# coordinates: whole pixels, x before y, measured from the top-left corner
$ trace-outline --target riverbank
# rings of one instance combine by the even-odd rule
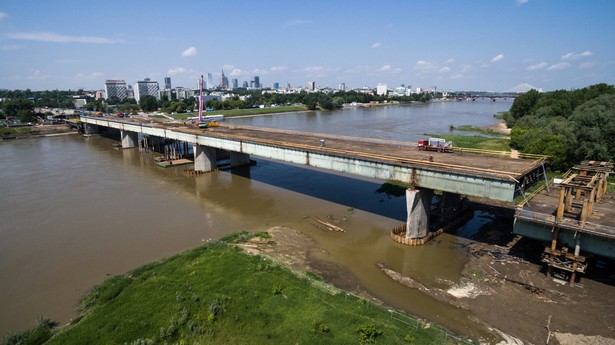
[[[64,135],[77,134],[78,132],[74,129],[67,125],[64,124],[60,125],[38,125],[30,127],[21,127],[11,131],[11,128],[3,128],[3,131],[0,132],[0,140],[5,140],[20,139],[42,137]]]
[[[362,297],[348,294],[329,285],[313,273],[300,270],[309,261],[306,250],[314,250],[316,246],[305,236],[294,230],[286,228],[271,228],[268,233],[260,233],[255,237],[247,233],[236,234],[221,240],[208,243],[156,263],[146,265],[127,274],[114,277],[96,287],[81,300],[82,314],[45,344],[128,343],[140,343],[177,342],[209,344],[321,343],[334,344],[380,343],[443,344],[457,344],[458,340],[448,335],[435,325],[419,322],[400,313],[378,307]],[[299,249],[299,256],[289,255],[289,250]]]

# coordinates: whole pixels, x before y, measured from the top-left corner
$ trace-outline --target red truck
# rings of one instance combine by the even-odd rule
[[[430,138],[428,139],[422,139],[418,141],[417,146],[419,150],[432,151],[452,153],[453,151],[453,145],[451,141],[447,142],[445,139],[437,138]]]

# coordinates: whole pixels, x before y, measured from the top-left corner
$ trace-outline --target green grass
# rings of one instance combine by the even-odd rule
[[[231,110],[222,110],[205,113],[203,115],[209,115],[213,114],[218,115],[223,115],[231,117],[235,116],[267,114],[287,112],[305,111],[307,107],[303,106],[283,106],[285,107],[263,108],[235,109]],[[170,115],[177,119],[185,119],[191,117],[198,116],[198,113],[185,113],[181,114],[176,114]]]
[[[21,134],[25,134],[31,132],[31,128],[29,127],[0,127],[0,135],[6,135]]]
[[[112,278],[91,290],[82,300],[83,314],[79,321],[56,334],[47,344],[249,344],[356,344],[372,342],[383,344],[401,344],[410,342],[414,344],[444,344],[445,334],[432,327],[427,329],[392,320],[388,311],[344,292],[332,293],[316,288],[312,279],[298,277],[288,270],[261,257],[248,255],[233,245],[219,241],[177,255],[158,263],[149,264],[124,275]],[[246,235],[238,235],[242,240]]]
[[[489,150],[504,151],[510,151],[510,139],[502,138],[491,138],[479,136],[448,135],[445,134],[429,135],[442,138],[448,141],[452,141],[454,147],[459,148],[468,148]]]
[[[448,127],[453,131],[457,131],[472,132],[493,136],[500,137],[504,137],[508,135],[500,133],[499,133],[491,129],[485,128],[469,125],[464,125],[456,127],[452,126]]]

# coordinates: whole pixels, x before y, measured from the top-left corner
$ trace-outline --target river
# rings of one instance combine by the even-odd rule
[[[415,278],[427,286],[446,287],[459,280],[465,257],[462,246],[468,239],[448,234],[425,246],[410,248],[393,243],[388,237],[389,229],[405,220],[405,200],[376,193],[382,181],[359,178],[256,158],[257,165],[237,171],[221,171],[195,176],[183,175],[183,167],[167,169],[156,166],[150,156],[134,150],[117,151],[106,137],[65,136],[0,142],[2,194],[0,206],[0,334],[33,326],[38,315],[43,315],[64,324],[76,315],[75,308],[79,299],[88,289],[110,277],[198,245],[209,238],[217,238],[236,231],[260,231],[279,225],[298,229],[314,239],[330,253],[335,265],[343,267],[349,279],[392,306],[443,324],[461,333],[479,335],[481,331],[468,313],[443,304],[391,281],[374,264],[382,262],[392,269]],[[509,109],[512,101],[479,100],[459,102],[356,108],[327,112],[307,112],[228,119],[229,123],[413,142],[426,133],[447,133],[450,125],[484,126],[498,122],[492,114]],[[342,220],[346,233],[323,232],[306,220],[310,217]],[[470,227],[481,223],[476,218]]]

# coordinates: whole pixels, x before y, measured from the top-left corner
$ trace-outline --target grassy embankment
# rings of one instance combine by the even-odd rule
[[[49,340],[46,344],[163,344],[362,344],[375,342],[385,344],[431,344],[454,343],[453,339],[435,327],[424,328],[405,316],[403,322],[392,319],[389,311],[346,293],[328,288],[319,288],[323,283],[304,276],[299,276],[263,257],[250,255],[230,244],[225,244],[228,240],[202,246],[179,254],[160,262],[149,264],[124,275],[113,277],[91,291],[82,299],[83,316]],[[402,316],[395,312],[395,319]]]
[[[237,116],[268,114],[290,112],[303,111],[307,110],[305,106],[285,106],[283,107],[255,108],[241,109],[226,110],[222,110],[204,113],[204,116],[209,115],[223,115],[231,117]],[[191,117],[198,116],[198,113],[184,113],[182,114],[178,114],[170,115],[175,118],[180,119],[185,119]]]
[[[3,136],[8,135],[23,134],[27,134],[31,132],[31,128],[29,127],[0,127],[0,135]]]

